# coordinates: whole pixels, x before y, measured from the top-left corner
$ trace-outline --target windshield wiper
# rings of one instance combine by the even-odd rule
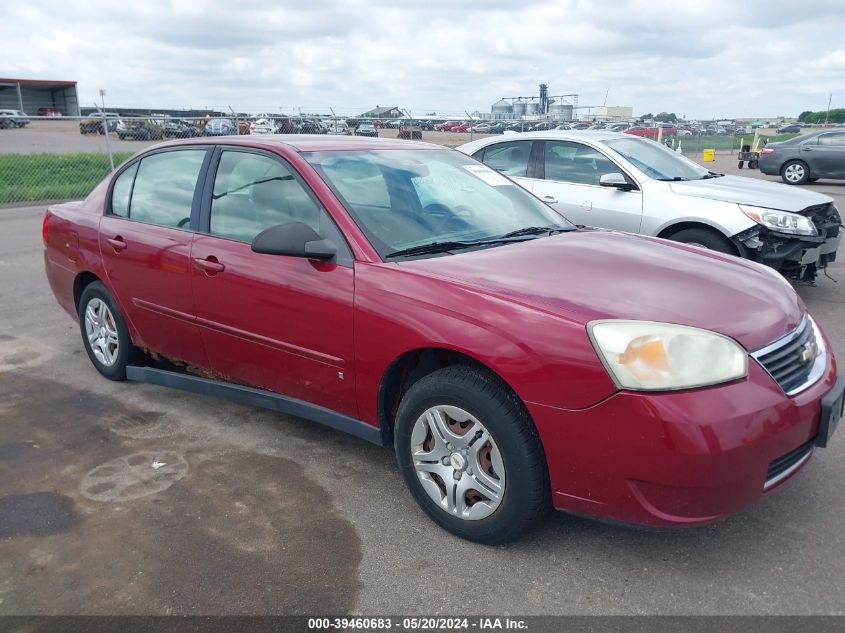
[[[722,177],[726,174],[724,174],[718,173],[710,171],[707,171],[709,172],[700,179],[708,179]]]
[[[550,235],[556,232],[561,232],[574,230],[574,228],[554,226],[538,227],[540,226],[529,226],[504,234],[497,239],[505,239],[514,237],[540,235],[540,234],[547,233]]]
[[[668,181],[686,181],[690,179],[678,176],[674,176],[676,177],[670,177],[658,178],[655,180],[667,182]]]
[[[427,254],[441,253],[478,246],[494,245],[525,241],[532,238],[536,234],[556,231],[571,230],[554,227],[527,227],[498,237],[464,241],[438,241],[397,250],[386,255],[385,258],[389,258]]]
[[[386,255],[385,258],[392,258],[397,257],[439,253],[471,247],[485,242],[447,241],[440,242],[436,241],[427,244],[423,244],[394,251]]]

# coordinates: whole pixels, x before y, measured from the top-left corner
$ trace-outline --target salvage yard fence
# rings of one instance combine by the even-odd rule
[[[181,118],[149,116],[125,118],[94,116],[85,117],[29,117],[26,122],[0,119],[0,204],[84,198],[110,171],[138,151],[158,142],[171,138],[188,138],[210,134],[218,135],[297,132],[314,133],[343,133],[346,128],[353,134],[356,125],[367,120],[342,118],[302,120],[291,117],[219,117],[230,122],[227,130],[225,120],[210,124],[211,118]],[[736,153],[742,143],[751,144],[755,135],[734,135],[669,137],[663,141],[700,161],[704,149],[713,149],[720,153]],[[453,147],[485,135],[471,132],[446,132],[422,129],[422,140]],[[399,137],[398,122],[378,121],[387,124],[374,132],[379,136],[393,138]],[[791,135],[763,136],[761,140],[783,140]]]

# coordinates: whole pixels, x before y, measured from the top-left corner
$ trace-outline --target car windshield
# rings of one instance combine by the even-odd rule
[[[303,154],[340,199],[382,258],[396,257],[407,249],[448,244],[464,247],[471,243],[500,238],[505,241],[477,245],[485,247],[497,246],[517,238],[511,234],[518,233],[523,240],[574,228],[568,221],[501,174],[458,152],[447,150],[377,150],[312,152]]]
[[[682,155],[667,148],[661,144],[653,141],[633,137],[606,141],[606,145],[627,160],[645,174],[651,178],[668,181],[683,180],[697,180],[711,176],[710,172]]]

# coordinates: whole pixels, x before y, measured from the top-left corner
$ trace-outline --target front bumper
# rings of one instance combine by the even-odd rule
[[[748,379],[716,387],[680,392],[652,393],[621,391],[590,408],[581,410],[564,410],[528,402],[528,407],[542,439],[549,467],[554,506],[558,509],[625,522],[655,526],[691,525],[716,520],[741,510],[784,482],[809,460],[808,456],[786,476],[773,483],[769,472],[774,462],[806,444],[808,454],[813,450],[811,442],[818,432],[822,399],[832,388],[836,378],[835,362],[831,356],[824,377],[794,397],[787,397],[764,369],[754,361],[750,361]]]
[[[836,254],[842,238],[838,225],[825,230],[825,234],[821,236],[800,236],[775,232],[759,225],[732,237],[743,257],[762,263],[777,269],[798,270],[809,265],[814,265],[818,268],[823,268],[836,259]]]

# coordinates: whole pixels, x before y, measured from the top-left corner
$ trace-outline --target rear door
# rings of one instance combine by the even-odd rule
[[[204,148],[186,148],[163,151],[147,155],[122,170],[113,183],[106,214],[100,220],[100,249],[108,281],[124,313],[134,326],[141,339],[137,343],[171,358],[206,367],[208,363],[197,324],[191,285],[191,261],[192,223],[199,219],[200,178],[210,151]]]
[[[845,132],[833,132],[822,134],[818,138],[818,145],[813,145],[810,152],[804,152],[802,146],[802,157],[807,157],[810,165],[810,170],[813,177],[845,178]]]
[[[245,149],[223,149],[216,152],[204,197],[201,232],[195,239],[191,255],[195,270],[193,288],[199,323],[212,368],[219,373],[265,389],[313,403],[355,417],[356,413],[353,341],[353,310],[354,272],[352,256],[339,230],[292,166],[277,155]],[[249,244],[264,229],[289,222],[303,222],[339,247],[336,262],[320,262],[303,258],[253,253]]]
[[[516,140],[497,143],[486,146],[472,156],[494,169],[518,182],[524,188],[532,192],[533,180],[530,169],[533,140]]]
[[[642,195],[639,190],[627,191],[601,186],[599,182],[602,175],[613,173],[626,174],[623,169],[596,149],[578,142],[561,140],[546,140],[542,148],[540,162],[540,178],[534,181],[533,193],[556,209],[575,224],[592,226],[639,233],[642,217]]]

